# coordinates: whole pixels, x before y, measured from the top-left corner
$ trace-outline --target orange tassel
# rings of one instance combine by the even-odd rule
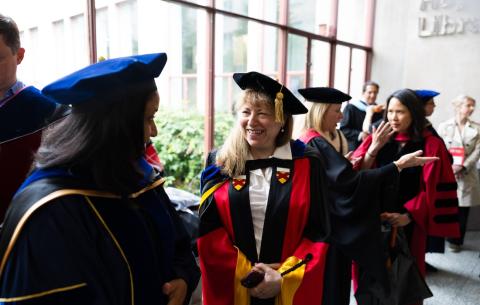
[[[276,94],[275,103],[275,121],[280,123],[283,124],[284,124],[283,102],[283,94],[281,91]]]

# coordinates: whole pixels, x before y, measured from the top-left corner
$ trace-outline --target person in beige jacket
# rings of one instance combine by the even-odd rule
[[[461,95],[454,99],[453,103],[455,110],[455,117],[448,120],[440,124],[438,130],[439,135],[444,139],[446,145],[453,157],[453,162],[452,166],[458,185],[457,193],[459,202],[459,219],[460,223],[461,237],[456,239],[449,239],[449,247],[454,252],[460,251],[463,244],[470,206],[480,205],[480,183],[479,176],[476,165],[480,157],[480,124],[471,121],[470,118],[475,108],[475,99],[469,96]]]

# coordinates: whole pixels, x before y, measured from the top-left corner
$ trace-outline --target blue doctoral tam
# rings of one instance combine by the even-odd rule
[[[436,96],[437,96],[441,93],[435,91],[429,90],[414,90],[418,98],[424,103],[428,102],[428,101]]]
[[[152,54],[138,55],[120,58],[110,59],[93,64],[64,77],[46,86],[42,91],[43,94],[53,99],[60,104],[69,104],[73,106],[88,104],[89,102],[96,101],[106,103],[111,103],[115,101],[115,97],[121,96],[127,92],[133,91],[146,90],[152,91],[156,90],[154,78],[158,77],[162,71],[167,61],[167,55],[164,53],[156,53]]]
[[[265,75],[258,72],[253,71],[246,73],[233,73],[233,79],[242,90],[250,89],[264,93],[271,97],[274,100],[280,91],[283,95],[283,112],[288,113],[293,115],[307,113],[308,109],[303,105],[301,101],[297,99],[289,89],[273,79]]]
[[[336,104],[340,104],[345,101],[352,99],[350,95],[346,94],[341,91],[334,88],[326,87],[312,87],[308,88],[299,89],[298,92],[307,100],[311,102],[320,103]]]

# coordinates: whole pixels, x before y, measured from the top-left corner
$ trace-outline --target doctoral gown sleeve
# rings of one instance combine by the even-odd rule
[[[455,237],[459,236],[458,213],[457,184],[449,160],[448,152],[439,138],[432,136],[426,136],[424,156],[436,156],[441,158],[437,161],[424,165],[420,191],[417,196],[406,202],[404,206],[413,217],[415,222],[419,225],[421,229],[429,235],[444,237]]]
[[[323,158],[330,209],[330,214],[332,231],[330,241],[333,247],[338,248],[344,255],[357,263],[371,276],[376,280],[382,282],[386,280],[386,273],[383,255],[382,236],[380,230],[380,199],[379,186],[386,180],[395,181],[399,176],[397,168],[393,163],[377,169],[355,171],[349,161],[340,154],[324,139],[317,137],[308,144],[318,150]]]
[[[87,254],[87,260],[95,261],[92,251],[87,251],[91,245],[86,243],[99,237],[95,235],[94,224],[88,221],[85,227],[84,217],[90,214],[89,210],[77,206],[74,210],[69,209],[68,205],[61,205],[62,200],[58,199],[53,202],[57,207],[53,209],[48,205],[38,210],[25,225],[9,256],[0,280],[0,304],[17,304],[91,304],[93,300],[92,296],[93,288],[87,282],[82,266]],[[70,204],[76,204],[79,202],[70,202]]]
[[[187,284],[187,293],[184,304],[189,304],[191,296],[198,283],[200,277],[200,273],[197,265],[195,261],[191,247],[190,237],[186,230],[184,225],[173,205],[162,187],[158,192],[163,201],[167,203],[166,206],[172,220],[175,232],[175,252],[173,260],[173,268],[174,274],[173,278],[179,278],[184,280]]]

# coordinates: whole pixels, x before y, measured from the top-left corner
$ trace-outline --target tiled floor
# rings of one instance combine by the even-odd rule
[[[461,252],[453,253],[447,248],[445,254],[427,254],[426,260],[440,270],[435,273],[427,273],[427,282],[434,295],[432,298],[425,300],[424,305],[480,305],[480,231],[471,231],[466,234],[465,244]],[[357,305],[352,295],[350,305]]]
[[[426,305],[480,305],[480,259],[479,255],[480,251],[480,231],[471,231],[467,232],[465,244],[462,251],[455,253],[451,252],[447,247],[445,254],[427,254],[427,261],[439,269],[437,273],[429,273],[427,276],[427,281],[434,295],[432,298],[428,299],[423,303]]]

